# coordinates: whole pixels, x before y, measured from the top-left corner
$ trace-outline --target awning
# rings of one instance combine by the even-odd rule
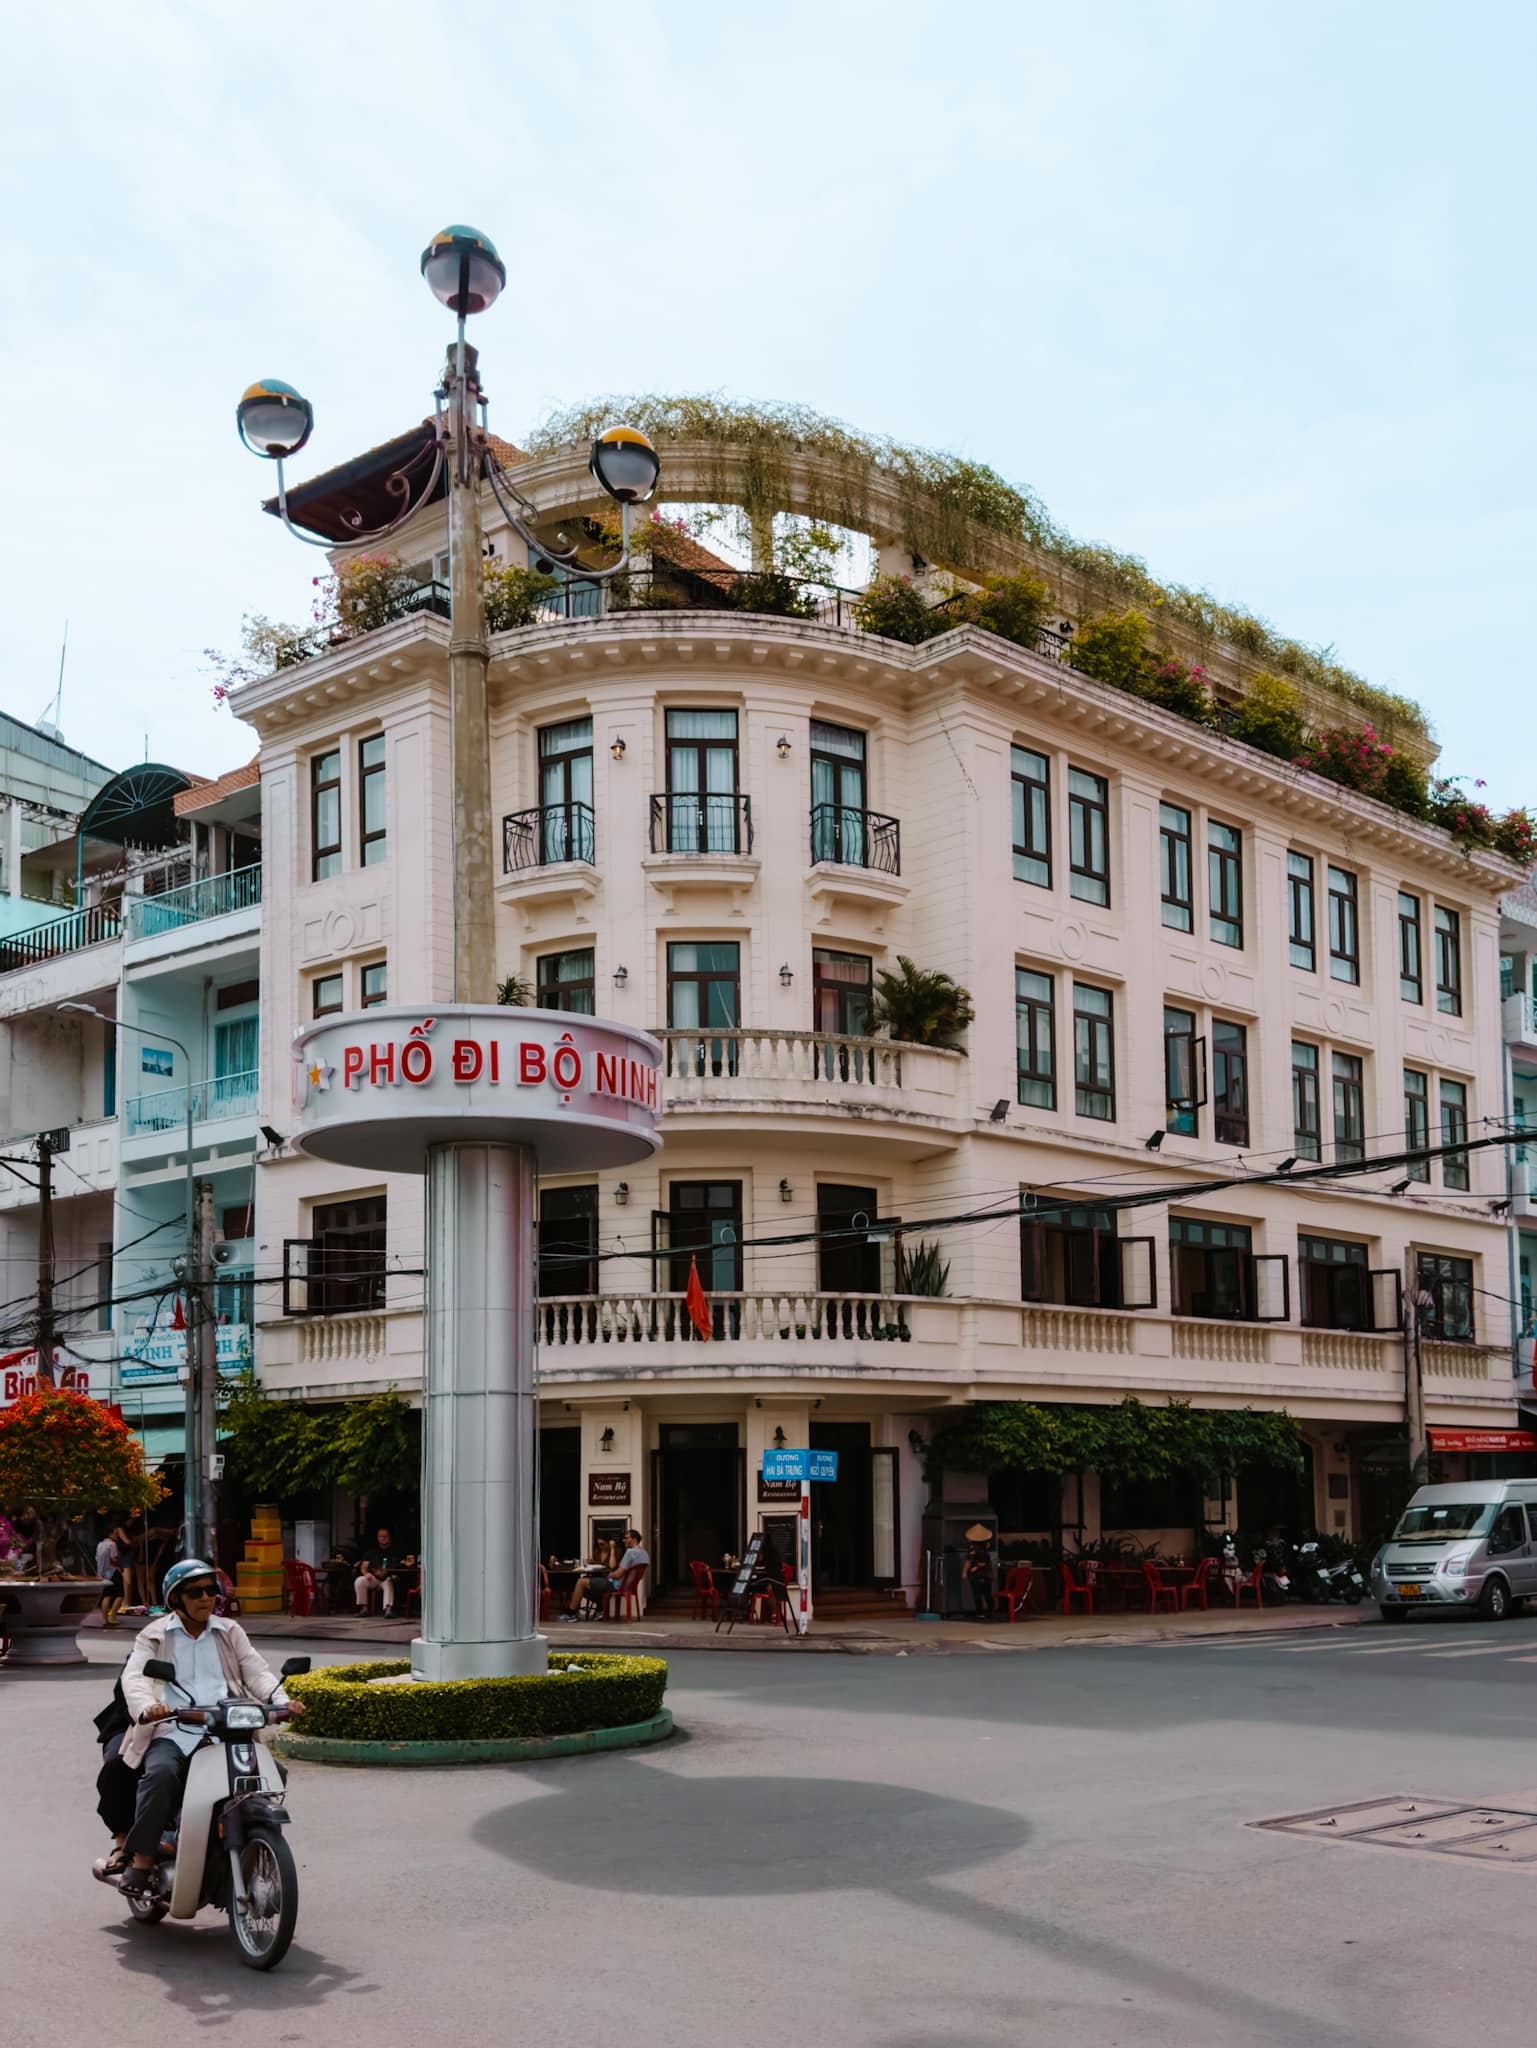
[[[1427,1432],[1430,1450],[1440,1452],[1537,1452],[1537,1433],[1523,1430],[1504,1431],[1492,1430],[1463,1430],[1431,1427]]]

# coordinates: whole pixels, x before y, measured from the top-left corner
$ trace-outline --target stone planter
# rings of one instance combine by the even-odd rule
[[[0,1579],[0,1627],[9,1637],[8,1667],[81,1665],[88,1661],[79,1647],[75,1636],[84,1619],[99,1605],[105,1582],[97,1578],[40,1580]]]

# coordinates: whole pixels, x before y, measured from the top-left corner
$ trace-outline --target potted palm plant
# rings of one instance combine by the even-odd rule
[[[955,1049],[956,1041],[975,1016],[971,994],[942,971],[919,969],[909,957],[898,955],[898,972],[880,969],[870,1007],[870,1025],[896,1041],[925,1046]]]

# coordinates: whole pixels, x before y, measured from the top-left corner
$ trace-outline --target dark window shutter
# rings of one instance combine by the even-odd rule
[[[1040,1301],[1044,1299],[1045,1274],[1045,1225],[1037,1218],[1025,1215],[1021,1220],[1021,1279],[1022,1299],[1026,1301]]]

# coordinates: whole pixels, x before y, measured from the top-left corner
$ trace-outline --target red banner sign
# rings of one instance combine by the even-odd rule
[[[1529,1431],[1496,1431],[1462,1430],[1432,1427],[1427,1432],[1430,1450],[1441,1452],[1537,1452],[1537,1434]]]

